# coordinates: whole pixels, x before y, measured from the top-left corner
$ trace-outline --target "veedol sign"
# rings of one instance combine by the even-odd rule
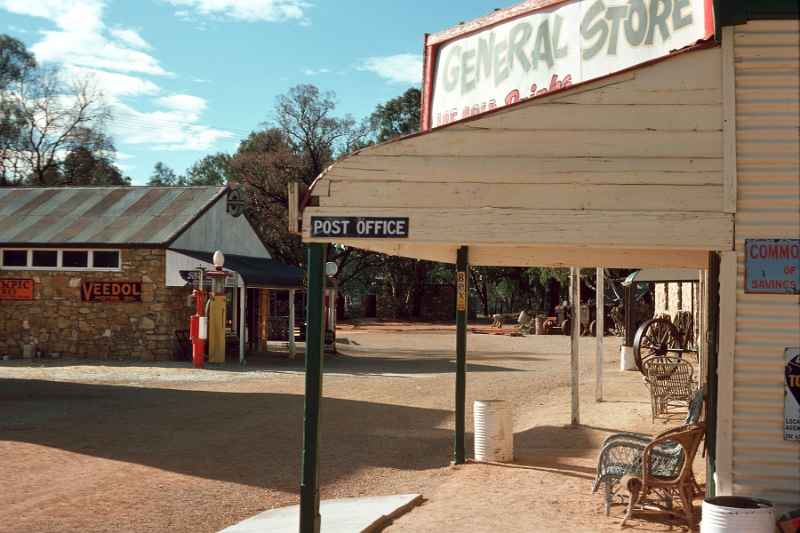
[[[435,46],[432,95],[426,95],[428,126],[436,127],[521,100],[597,78],[658,58],[707,38],[713,34],[711,0],[571,0],[543,8]]]

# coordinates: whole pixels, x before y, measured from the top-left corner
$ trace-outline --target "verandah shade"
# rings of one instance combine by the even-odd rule
[[[241,275],[248,287],[257,287],[281,289],[303,289],[304,271],[297,267],[284,264],[277,260],[230,254],[225,254],[225,269],[236,272]],[[181,250],[173,250],[179,253],[213,265],[213,253]]]

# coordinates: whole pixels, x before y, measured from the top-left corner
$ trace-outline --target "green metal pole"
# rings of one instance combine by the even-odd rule
[[[466,367],[467,316],[469,293],[468,248],[463,246],[458,249],[456,271],[457,276],[456,315],[456,371],[455,404],[455,425],[454,464],[465,464],[465,409]]]
[[[303,448],[300,495],[300,533],[320,533],[319,467],[320,407],[322,391],[324,333],[324,322],[323,315],[325,280],[324,268],[327,248],[326,244],[307,244],[308,297],[307,302],[307,323],[305,365],[306,369]]]

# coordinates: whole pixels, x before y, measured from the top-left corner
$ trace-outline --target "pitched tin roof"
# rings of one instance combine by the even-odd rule
[[[34,245],[43,246],[66,245],[132,245],[153,246],[166,245],[210,206],[226,191],[225,187],[82,187],[78,188],[0,188],[0,245]]]

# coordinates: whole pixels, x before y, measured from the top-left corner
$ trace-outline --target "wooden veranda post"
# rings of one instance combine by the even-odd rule
[[[466,362],[467,325],[469,292],[468,253],[468,248],[463,246],[457,250],[457,260],[456,329],[456,376],[455,399],[455,425],[454,464],[465,464],[465,414]]]
[[[596,383],[595,396],[597,402],[603,402],[603,371],[604,349],[604,312],[605,308],[604,297],[604,268],[598,267],[596,271],[596,316],[595,320],[596,330]]]
[[[320,408],[322,388],[324,328],[323,314],[325,279],[324,269],[326,252],[326,244],[307,244],[308,297],[305,365],[306,369],[303,444],[300,496],[300,533],[320,533],[319,497],[319,446]]]
[[[580,280],[580,267],[572,267],[570,274],[570,295],[572,312],[571,329],[571,425],[580,425],[579,389],[580,385],[579,369],[579,345],[581,326]]]

